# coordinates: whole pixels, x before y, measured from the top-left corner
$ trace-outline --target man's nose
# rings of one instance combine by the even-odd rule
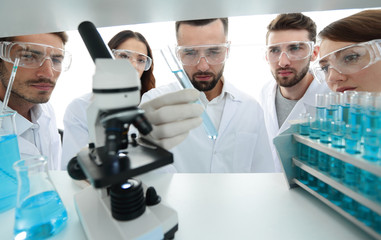
[[[209,69],[209,63],[208,63],[206,58],[205,56],[201,56],[197,65],[197,67],[200,71],[204,72]]]
[[[40,77],[48,78],[52,78],[54,76],[53,63],[51,59],[49,58],[45,58],[42,63],[41,65],[38,69],[37,75]]]
[[[282,51],[279,57],[278,64],[280,67],[284,67],[290,65],[290,61],[288,56],[287,53],[283,52]]]

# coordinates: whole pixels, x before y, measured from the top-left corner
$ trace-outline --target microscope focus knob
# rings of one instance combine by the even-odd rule
[[[146,192],[146,205],[148,206],[152,206],[160,203],[161,199],[161,197],[159,196],[154,188],[152,186],[148,188]]]

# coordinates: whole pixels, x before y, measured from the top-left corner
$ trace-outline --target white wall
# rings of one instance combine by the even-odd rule
[[[234,17],[229,17],[229,39],[232,43],[231,48],[231,53],[225,67],[225,78],[242,90],[257,98],[264,83],[268,81],[273,81],[267,63],[265,62],[262,47],[265,43],[266,28],[268,24],[276,15],[254,15],[256,16]],[[73,59],[71,67],[69,71],[62,74],[52,95],[51,102],[56,111],[58,127],[63,129],[63,118],[64,112],[67,106],[73,99],[91,91],[92,78],[95,68],[92,60],[80,36],[77,31],[69,31],[69,41],[66,46],[66,50],[70,51],[73,55]],[[105,28],[98,29],[103,38],[106,43],[119,31],[128,29],[142,33],[146,38],[152,48],[155,65],[154,72],[156,79],[157,86],[159,86],[175,80],[165,63],[160,53],[160,48],[164,47],[169,44],[175,44],[175,37],[174,22],[164,22],[160,23],[154,23],[122,26]],[[326,11],[322,12],[310,12],[304,13],[315,21],[318,27],[318,32],[324,27],[331,22],[359,11],[359,9],[355,10]]]

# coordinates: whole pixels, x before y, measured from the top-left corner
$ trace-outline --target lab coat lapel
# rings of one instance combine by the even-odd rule
[[[18,143],[20,152],[20,156],[21,158],[25,158],[33,156],[40,155],[41,154],[35,145],[30,142],[27,140],[19,136],[18,137]]]
[[[276,111],[275,100],[277,88],[277,85],[275,80],[269,89],[269,96],[266,101],[266,109],[263,109],[263,111],[265,111],[269,113],[267,116],[269,116],[269,118],[264,120],[271,122],[270,123],[269,126],[276,126],[276,130],[274,127],[274,133],[275,133],[277,128],[279,132],[278,125],[279,127],[277,113]]]
[[[221,136],[227,128],[236,112],[239,103],[241,102],[231,99],[230,95],[229,97],[226,98],[226,100],[223,112],[219,130],[218,131],[218,135]]]

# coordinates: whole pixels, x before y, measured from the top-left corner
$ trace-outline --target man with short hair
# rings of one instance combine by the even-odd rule
[[[261,104],[265,114],[265,121],[270,143],[272,148],[274,162],[277,172],[282,171],[280,161],[277,155],[273,140],[275,137],[290,127],[289,120],[297,119],[300,113],[307,112],[314,113],[315,99],[315,94],[329,92],[328,86],[315,80],[309,69],[310,62],[317,59],[319,47],[315,46],[316,38],[316,25],[312,19],[300,13],[279,14],[267,27],[268,31],[266,37],[266,59],[270,67],[271,72],[275,80],[270,82],[262,88],[261,96]]]
[[[187,132],[169,149],[174,155],[174,162],[171,166],[173,171],[190,173],[199,172],[207,173],[242,172],[274,172],[269,143],[262,140],[268,138],[264,124],[263,111],[255,100],[237,89],[223,77],[224,65],[229,53],[230,42],[228,42],[228,18],[219,18],[217,19],[208,19],[176,22],[176,35],[178,45],[176,49],[177,55],[186,73],[194,87],[200,91],[200,100],[210,118],[218,132],[217,140],[210,139],[203,126],[199,126]],[[162,95],[179,91],[179,84],[175,82],[152,90],[143,95],[141,107],[146,110],[147,117],[152,123],[153,110],[152,106],[156,104]],[[177,130],[174,123],[168,129],[168,134]],[[154,124],[154,131],[160,124]],[[168,110],[168,115],[173,114]]]
[[[37,155],[45,155],[48,159],[48,165],[49,169],[60,170],[61,148],[61,142],[56,123],[55,115],[52,107],[48,102],[56,84],[57,80],[61,73],[69,68],[71,60],[70,54],[65,51],[64,48],[68,38],[66,33],[62,32],[56,33],[50,33],[0,38],[0,106],[2,106],[8,85],[11,72],[16,59],[19,59],[18,69],[14,81],[8,104],[9,109],[17,111],[16,118],[16,126],[17,130],[19,147],[21,158]]]

